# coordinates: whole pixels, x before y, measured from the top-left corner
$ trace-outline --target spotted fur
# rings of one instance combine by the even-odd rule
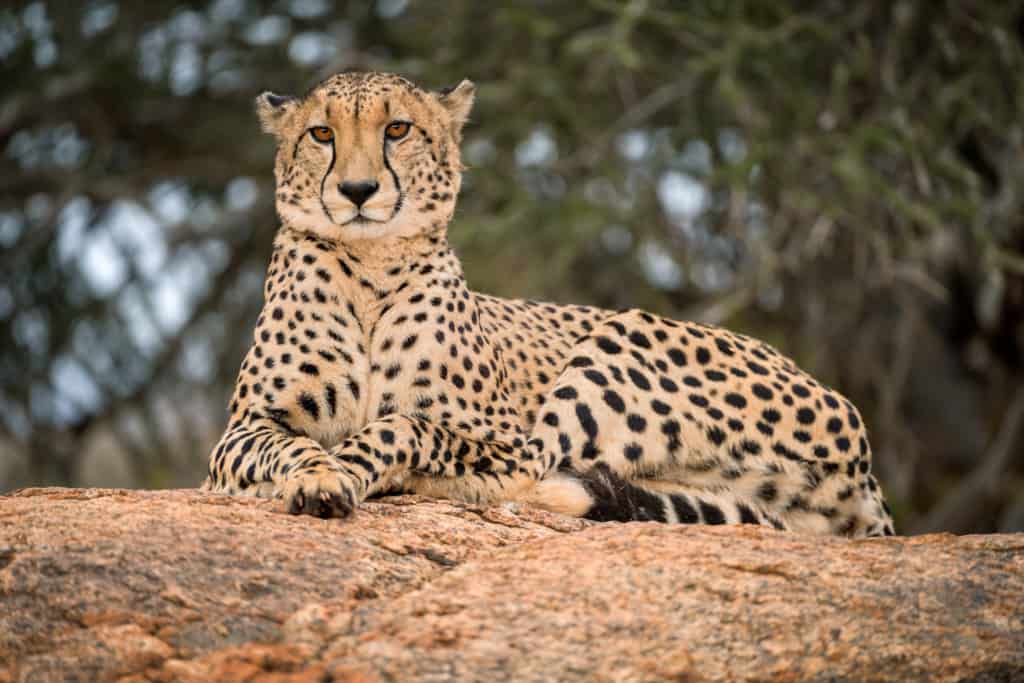
[[[716,327],[670,320],[637,310],[615,311],[498,298],[470,291],[445,235],[461,184],[460,135],[474,96],[469,81],[441,94],[428,92],[395,75],[350,73],[330,77],[301,99],[264,94],[257,105],[264,128],[278,138],[276,202],[282,222],[267,274],[264,305],[232,399],[229,426],[211,455],[207,490],[281,497],[292,512],[344,517],[369,495],[400,490],[481,503],[516,500],[598,520],[650,520],[679,523],[752,523],[812,533],[854,536],[892,534],[891,519],[871,469],[871,454],[861,416],[850,403],[760,341]],[[392,140],[383,131],[394,121],[410,123],[407,135]],[[312,127],[328,127],[334,137],[326,143],[310,134]]]

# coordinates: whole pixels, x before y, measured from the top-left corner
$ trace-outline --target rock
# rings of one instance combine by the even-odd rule
[[[482,508],[406,496],[368,502],[348,521],[284,515],[274,502],[224,497],[190,490],[147,492],[101,489],[28,489],[0,499],[0,681],[408,681],[412,680],[531,681],[877,680],[1024,681],[1024,535],[930,536],[855,541],[798,536],[755,527],[694,527],[647,524],[596,524],[517,506]]]

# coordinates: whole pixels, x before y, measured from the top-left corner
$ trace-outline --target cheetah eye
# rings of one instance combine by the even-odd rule
[[[334,137],[334,133],[329,127],[323,126],[314,126],[309,131],[314,140],[321,143],[327,143],[332,141]]]
[[[397,121],[389,124],[385,129],[385,134],[388,139],[393,140],[397,140],[406,136],[410,129],[410,123],[401,121]]]

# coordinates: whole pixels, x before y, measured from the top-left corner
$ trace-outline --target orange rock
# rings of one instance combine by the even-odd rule
[[[285,682],[323,680],[369,683],[386,680],[580,681],[829,680],[1024,680],[1024,536],[933,536],[855,541],[804,537],[751,527],[690,527],[649,524],[600,525],[515,505],[487,509],[408,496],[367,503],[348,521],[283,515],[273,502],[223,497],[191,491],[138,492],[111,490],[33,489],[0,498],[0,682],[40,680]]]

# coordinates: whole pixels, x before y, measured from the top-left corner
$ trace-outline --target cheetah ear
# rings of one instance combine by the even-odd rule
[[[256,99],[256,110],[263,130],[268,133],[279,136],[289,116],[298,106],[299,101],[296,97],[277,94],[267,91],[260,94]]]
[[[462,127],[467,120],[473,105],[475,94],[475,86],[471,81],[464,79],[457,86],[441,90],[439,94],[439,101],[450,114],[455,125],[456,136],[458,137]]]

